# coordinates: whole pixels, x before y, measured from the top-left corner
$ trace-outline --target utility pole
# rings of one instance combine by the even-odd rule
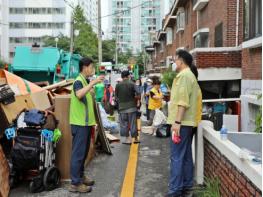
[[[116,42],[115,57],[115,66],[119,65],[118,64],[118,20],[117,19],[119,19],[118,13],[116,16],[116,39],[115,43]]]
[[[99,65],[101,65],[102,59],[102,38],[101,23],[101,0],[98,0],[98,51]]]
[[[70,31],[70,53],[73,54],[74,39],[74,26],[73,13],[71,16]]]

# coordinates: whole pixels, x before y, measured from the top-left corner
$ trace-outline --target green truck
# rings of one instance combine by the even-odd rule
[[[74,78],[78,75],[79,71],[79,61],[81,57],[79,54],[70,54],[70,53],[54,47],[24,46],[17,46],[15,50],[15,54],[12,65],[10,66],[9,70],[13,73],[23,78],[33,82],[44,82],[48,81],[50,85],[51,84],[59,82],[66,79]]]

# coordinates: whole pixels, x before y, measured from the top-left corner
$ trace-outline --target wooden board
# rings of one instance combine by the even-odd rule
[[[0,196],[7,197],[9,193],[10,188],[9,185],[9,168],[8,163],[5,156],[2,148],[0,144],[0,186],[1,184],[0,191]]]
[[[97,102],[95,105],[95,115],[97,124],[98,134],[98,139],[96,140],[99,140],[102,146],[103,151],[108,154],[112,154],[111,149],[109,144],[109,140],[108,142],[105,131],[103,126],[102,123],[101,117],[99,109],[99,105]]]
[[[0,85],[6,84],[7,82],[8,81],[4,78],[0,78]]]
[[[106,133],[106,136],[110,143],[115,142],[119,142],[120,140],[120,139],[110,134]]]
[[[33,93],[30,95],[33,102],[36,108],[40,110],[45,110],[51,107],[51,105],[47,94],[49,93],[46,91],[43,91],[39,92]]]
[[[9,124],[10,123],[11,123],[23,109],[31,109],[35,108],[35,106],[31,99],[30,95],[26,95],[22,96],[19,96],[15,97],[15,102],[8,105],[4,105],[1,103],[0,105],[3,112]]]

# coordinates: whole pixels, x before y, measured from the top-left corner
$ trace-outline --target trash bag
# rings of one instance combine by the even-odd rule
[[[153,121],[153,126],[156,127],[157,127],[163,124],[166,124],[167,118],[161,110],[157,109],[156,111],[155,109],[155,115]]]
[[[156,131],[156,137],[163,138],[172,136],[171,135],[171,125],[165,124],[163,124],[159,126]]]

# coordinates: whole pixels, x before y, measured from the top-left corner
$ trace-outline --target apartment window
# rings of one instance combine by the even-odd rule
[[[215,44],[214,42],[215,47],[223,47],[223,23],[221,23],[215,27]]]
[[[46,28],[51,29],[63,29],[65,25],[64,23],[17,23],[11,22],[13,23],[9,23],[10,30],[11,29],[48,29]]]
[[[65,8],[9,8],[9,13],[12,14],[64,14],[65,12]]]
[[[246,40],[261,36],[262,34],[262,8],[262,4],[261,0],[245,0],[244,3],[244,36],[245,40]]]
[[[177,31],[184,29],[185,25],[185,15],[184,8],[179,8],[177,14]]]
[[[185,24],[187,25],[188,24],[189,14],[189,7],[187,7],[185,11]]]
[[[209,33],[207,32],[202,32],[198,34],[197,34],[194,39],[195,43],[195,48],[204,48],[208,47],[208,45]]]
[[[166,39],[166,43],[167,45],[172,44],[173,38],[173,33],[172,28],[167,28],[167,32],[166,30],[167,34]]]

